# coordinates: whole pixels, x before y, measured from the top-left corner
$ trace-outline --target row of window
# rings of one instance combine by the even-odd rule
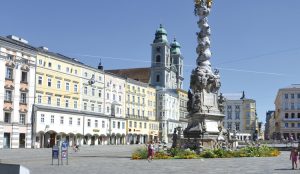
[[[42,60],[43,59],[39,59],[38,62],[39,65],[42,66],[46,67],[46,64],[48,68],[52,68],[52,62],[48,62],[48,65],[47,62]],[[73,68],[67,67],[65,69],[66,74],[67,73],[73,73]],[[57,70],[60,71],[62,70],[62,67],[59,63],[57,66]],[[74,69],[74,74],[76,75],[78,74],[78,70],[76,69]]]
[[[113,121],[112,124],[112,128],[115,129],[117,128],[118,129],[125,129],[125,122],[119,122]],[[122,128],[121,128],[121,124],[122,124]]]
[[[297,118],[295,116],[296,114],[294,113],[288,114],[290,113],[285,113],[285,117],[286,119],[290,118],[294,119],[293,118]],[[297,113],[297,117],[298,118],[300,118],[300,113]]]
[[[149,125],[150,130],[159,130],[159,127],[158,126],[160,125],[151,123]]]
[[[112,84],[113,88],[114,89],[116,89],[116,84],[113,84],[112,83],[112,80],[109,81],[111,82],[107,82],[106,86],[109,87],[110,87],[111,83]],[[122,86],[120,84],[119,86],[119,90],[121,91],[122,90]]]
[[[141,122],[139,122],[139,127],[137,126],[138,124],[138,122],[135,122],[129,121],[129,128],[138,128],[142,129],[143,127],[143,123]],[[144,123],[144,129],[147,129],[147,123]],[[133,126],[132,124],[133,122]]]
[[[74,100],[68,99],[65,98],[63,102],[61,97],[56,97],[56,101],[55,106],[60,107],[71,108],[71,103],[73,100],[73,107],[74,109],[78,109],[78,100]],[[88,111],[98,112],[101,113],[103,112],[103,108],[101,104],[97,105],[93,103],[90,104],[90,106],[88,106],[88,103],[83,103],[83,110]],[[46,96],[47,103],[45,104],[52,105],[53,103],[52,96]],[[122,114],[122,109],[118,107],[116,107],[115,110],[115,114]],[[37,102],[38,104],[42,104],[42,95],[38,95],[37,98]],[[108,105],[105,112],[110,113],[111,111],[111,109]]]
[[[131,88],[131,86],[129,85],[127,85],[127,89],[130,90]],[[137,87],[137,91],[140,92],[141,92],[140,87]],[[132,86],[132,90],[135,91],[135,86]],[[142,93],[145,93],[145,89],[142,89]]]
[[[65,124],[65,118],[64,116],[60,116],[59,123],[60,124],[62,125]],[[50,124],[56,124],[55,121],[55,116],[53,115],[51,115],[50,120]],[[45,115],[43,114],[41,114],[40,122],[43,123],[45,123]],[[80,126],[81,124],[81,118],[77,118],[77,120],[75,121],[77,121],[74,125]],[[91,119],[87,119],[87,127],[91,127],[92,125],[92,121]],[[99,121],[95,119],[93,123],[94,123],[94,127],[97,128],[99,127],[98,121],[99,123]],[[68,122],[69,125],[73,125],[73,117],[69,117]],[[104,120],[102,120],[102,123],[101,128],[105,128],[106,127],[105,124],[106,124]]]
[[[39,65],[46,67],[46,63],[48,68],[52,68],[52,63],[50,62],[48,62],[48,64],[44,61],[43,63],[43,60],[39,59],[38,61]],[[73,71],[73,68],[67,67],[66,66],[65,71],[67,73],[71,73],[72,75]],[[59,64],[57,64],[56,70],[61,71],[62,71],[62,66]],[[103,79],[104,78],[100,75],[99,77],[98,75],[98,80],[101,82]],[[88,78],[89,75],[88,72],[85,72],[84,75],[84,77]],[[77,75],[78,75],[78,70],[76,69],[74,69],[74,74]],[[95,75],[93,74],[92,73],[92,78],[95,79]]]
[[[132,100],[130,100],[130,96],[128,93],[127,98],[127,102],[131,102],[130,101],[132,102],[136,102],[135,97],[136,96],[132,95]],[[142,103],[141,102],[140,97],[137,97],[137,103],[139,104],[145,104],[145,98],[142,98]],[[149,102],[149,101],[148,100],[148,102]]]
[[[127,110],[127,115],[136,115],[137,113],[137,116],[141,116],[144,117],[145,116],[145,112],[143,109],[141,113],[140,110],[139,111],[138,109],[136,114],[135,109],[133,109],[131,111],[132,111],[130,114],[130,109],[128,107]]]
[[[91,92],[91,96],[96,96],[96,89],[94,88],[92,88]],[[102,90],[100,89],[98,89],[98,96],[97,97],[101,98],[102,96]],[[88,88],[86,85],[84,88],[84,94],[87,95],[88,95]]]
[[[231,110],[233,107],[234,106],[228,105],[227,108],[229,110]],[[234,105],[235,109],[240,109],[240,105],[235,105],[235,107]]]
[[[117,101],[116,94],[113,94],[112,96],[112,100],[115,101]],[[106,99],[109,100],[110,100],[110,93],[107,92],[106,95]],[[120,103],[122,100],[122,99],[121,95],[119,95],[118,100]]]
[[[70,108],[71,104],[72,99],[71,101],[71,99],[64,99],[64,105],[62,105],[62,98],[60,97],[56,97],[56,106],[59,107],[63,107],[61,106],[68,108]],[[47,103],[48,105],[52,105],[52,96],[46,96]],[[38,104],[42,104],[42,95],[38,94],[37,98],[37,102]],[[73,100],[73,106],[74,109],[78,109],[78,100]]]
[[[240,119],[240,112],[235,112],[235,119],[238,120]],[[227,117],[228,121],[230,119],[232,119],[232,112],[227,112]]]
[[[11,80],[15,79],[13,78],[14,72],[13,68],[6,67],[6,73],[5,78]],[[27,82],[27,73],[29,72],[23,71],[21,71],[21,82]]]
[[[295,110],[296,108],[295,103],[293,102],[290,103],[290,106],[288,102],[285,102],[284,105],[284,109],[287,110],[292,109],[290,110]],[[296,103],[297,105],[297,109],[300,109],[300,102]]]
[[[231,123],[233,122],[227,122],[227,127],[230,131],[231,130],[233,129],[233,125],[234,123],[235,129],[235,130],[240,131],[240,123],[239,122]]]
[[[288,93],[284,94],[284,98],[287,99],[289,99],[289,95],[291,99],[295,99],[296,95],[299,100],[300,98],[300,93],[294,94],[295,93],[290,94],[286,94]]]
[[[285,123],[285,128],[292,127],[290,128],[294,128],[296,125],[295,123]],[[297,129],[298,128],[300,128],[300,123],[297,123]]]
[[[5,112],[4,115],[4,123],[10,124],[12,119],[11,112]],[[19,124],[25,125],[26,121],[26,114],[22,113],[20,114],[19,115]]]
[[[61,80],[57,80],[56,83],[56,88],[58,89],[62,89],[62,84]],[[48,87],[52,87],[53,83],[52,80],[52,78],[48,77],[47,81],[47,85]],[[70,91],[70,82],[65,82],[65,89],[66,91]],[[38,76],[38,85],[42,85],[43,83],[43,78],[42,76]],[[78,92],[78,84],[74,84],[73,87],[74,92]]]
[[[13,91],[11,90],[5,90],[5,94],[4,99],[6,102],[13,102],[13,94],[12,96]],[[21,92],[20,95],[20,103],[23,104],[27,104],[27,93]]]

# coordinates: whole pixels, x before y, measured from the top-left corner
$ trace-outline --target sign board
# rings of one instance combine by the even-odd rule
[[[68,149],[68,143],[67,142],[63,142],[61,148],[62,152],[63,151]]]
[[[67,160],[67,166],[68,164],[68,143],[66,142],[62,142],[61,147],[61,163],[63,166],[63,160]]]
[[[98,129],[93,129],[93,132],[100,132],[100,130]]]
[[[53,146],[52,149],[52,166],[53,164],[53,160],[56,159],[58,160],[58,166],[59,164],[59,160],[60,162],[59,155],[59,147],[57,146]]]
[[[52,151],[52,158],[54,159],[58,159],[59,157],[59,150],[58,146],[53,146]]]

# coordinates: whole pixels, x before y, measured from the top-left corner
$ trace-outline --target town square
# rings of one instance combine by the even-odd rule
[[[42,2],[37,0],[27,2],[14,0],[4,3],[0,15],[4,22],[0,34],[0,174],[59,173],[248,173],[290,173],[297,172],[300,158],[300,103],[299,60],[300,52],[298,32],[300,28],[298,22],[300,2],[288,3],[267,1],[228,2],[215,0],[163,1],[108,1],[72,2],[55,0]]]

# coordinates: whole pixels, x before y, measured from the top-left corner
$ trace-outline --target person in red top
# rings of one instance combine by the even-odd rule
[[[298,152],[297,149],[294,147],[293,147],[290,154],[290,160],[292,160],[292,168],[294,171],[295,167],[294,167],[295,165],[297,169]]]
[[[152,141],[150,141],[148,145],[148,159],[149,163],[151,159],[152,161],[154,157],[154,146]]]

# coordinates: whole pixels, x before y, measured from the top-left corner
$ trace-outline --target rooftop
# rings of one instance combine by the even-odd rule
[[[133,79],[137,81],[140,81],[144,83],[149,83],[150,79],[151,68],[147,67],[148,68],[140,68],[124,69],[108,70],[105,71],[108,72],[119,75],[125,77]]]

